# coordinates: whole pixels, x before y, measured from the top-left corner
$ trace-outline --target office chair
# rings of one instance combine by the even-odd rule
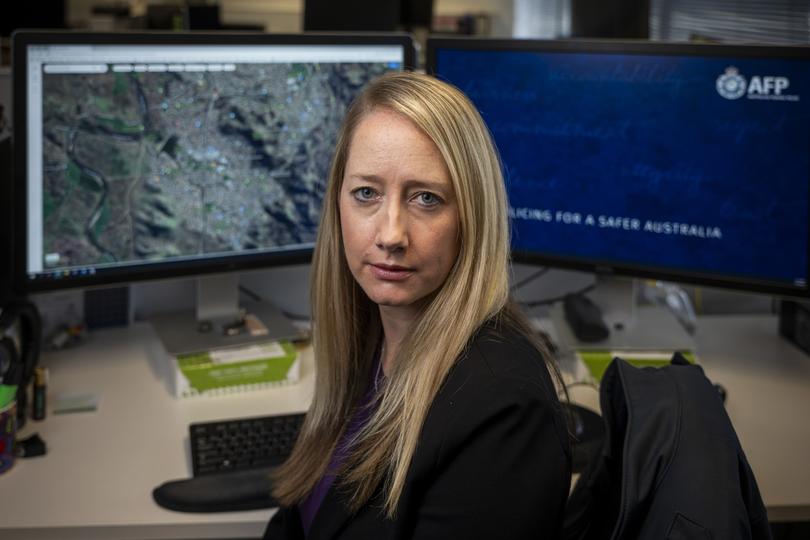
[[[636,540],[732,538],[771,539],[771,534],[765,509],[755,480],[717,390],[705,376],[700,366],[690,364],[676,352],[670,365],[659,368],[636,368],[617,357],[611,362],[601,381],[600,398],[606,433],[601,451],[579,478],[567,505],[563,539],[568,540]]]

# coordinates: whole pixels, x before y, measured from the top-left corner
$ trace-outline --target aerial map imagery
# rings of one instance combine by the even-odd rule
[[[44,74],[43,79],[43,260],[45,269],[149,262],[255,252],[310,245],[315,239],[321,204],[337,132],[348,104],[370,79],[390,69],[386,64],[325,63],[277,64],[235,64],[229,71],[117,72],[112,69],[100,74]]]

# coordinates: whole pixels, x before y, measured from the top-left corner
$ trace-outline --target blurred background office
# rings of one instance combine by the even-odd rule
[[[631,39],[677,42],[783,44],[810,45],[810,0],[230,0],[208,1],[91,0],[31,0],[3,8],[0,24],[0,196],[5,197],[10,184],[11,95],[9,34],[16,28],[50,28],[101,31],[135,30],[206,31],[293,33],[308,31],[408,31],[423,45],[428,35],[468,35],[507,38],[565,39],[570,38]],[[39,294],[34,299],[42,311],[46,336],[63,323],[84,322],[89,328],[122,325],[165,311],[192,307],[195,300],[195,279],[172,279],[98,289]],[[262,297],[269,298],[290,316],[308,317],[308,264],[243,273],[240,284]],[[683,286],[699,314],[740,313],[776,313],[779,300],[769,295],[734,292],[696,286]],[[519,299],[556,297],[567,291],[580,289],[594,279],[591,273],[552,269],[517,292]],[[0,253],[8,253],[11,223],[8,215],[0,215]],[[8,264],[0,264],[0,305],[9,293],[10,280]],[[516,265],[514,281],[519,282],[537,270],[529,265]]]
[[[38,0],[7,7],[0,21],[3,54],[0,68],[0,139],[11,137],[9,34],[16,28],[60,28],[108,31],[131,29],[223,31],[249,31],[283,33],[310,31],[409,31],[423,44],[428,34],[532,38],[604,38],[735,43],[810,44],[810,4],[805,0],[530,0],[266,0],[176,1],[120,0]],[[193,303],[194,280],[176,280],[137,284],[106,290],[51,293],[42,305],[47,328],[66,316],[79,317],[86,311],[102,314],[89,317],[96,325],[114,325],[145,318],[166,308]],[[245,274],[242,282],[259,293],[266,293],[286,311],[306,316],[308,292],[306,265]],[[778,303],[770,296],[714,290],[709,288],[685,286],[699,313],[775,313]],[[579,272],[552,270],[519,293],[532,298],[558,295],[561,290],[577,288],[593,277]],[[517,280],[533,271],[520,265],[515,270]],[[8,163],[4,163],[3,175],[8,174]]]
[[[287,33],[308,30],[408,30],[420,36],[429,31],[446,34],[471,34],[498,37],[543,38],[587,37],[600,38],[632,38],[671,41],[707,41],[729,43],[745,42],[793,44],[810,42],[810,27],[807,22],[810,5],[806,0],[416,0],[345,0],[338,2],[326,0],[174,0],[40,0],[18,4],[13,10],[6,8],[0,26],[4,49],[8,46],[8,36],[14,27],[69,28],[99,30],[135,29],[205,30],[250,30]]]
[[[723,42],[808,43],[810,32],[807,21],[809,6],[805,0],[413,0],[345,0],[338,2],[323,0],[161,0],[39,0],[16,5],[13,15],[8,7],[0,21],[0,33],[5,39],[14,27],[73,28],[108,30],[131,28],[214,30],[256,30],[268,32],[299,32],[305,30],[381,30],[431,28],[434,32],[488,35],[499,37],[524,37],[557,38],[572,37],[635,38],[672,41],[703,40]]]

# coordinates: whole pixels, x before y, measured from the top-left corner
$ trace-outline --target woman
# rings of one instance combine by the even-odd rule
[[[397,73],[381,77],[365,89],[348,111],[338,142],[329,180],[312,268],[313,336],[317,373],[315,396],[291,458],[276,472],[274,495],[282,506],[270,522],[264,538],[419,538],[458,539],[553,538],[558,534],[570,479],[567,433],[549,371],[552,363],[508,299],[509,245],[506,195],[497,155],[485,125],[471,102],[455,88],[423,74]]]

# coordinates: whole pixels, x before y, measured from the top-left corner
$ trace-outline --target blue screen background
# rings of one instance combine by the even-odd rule
[[[512,217],[513,249],[596,262],[633,265],[801,285],[807,280],[808,250],[808,187],[810,180],[810,62],[800,60],[509,51],[442,50],[437,50],[436,75],[460,87],[475,103],[492,133],[503,161],[511,208],[523,212]],[[715,84],[731,65],[748,81],[753,76],[787,76],[791,85],[780,93],[799,97],[797,101],[721,97]],[[661,233],[664,222],[692,225],[689,235]],[[607,225],[608,218],[628,218],[616,228]],[[527,209],[545,218],[525,219]],[[567,224],[559,212],[569,212]]]

